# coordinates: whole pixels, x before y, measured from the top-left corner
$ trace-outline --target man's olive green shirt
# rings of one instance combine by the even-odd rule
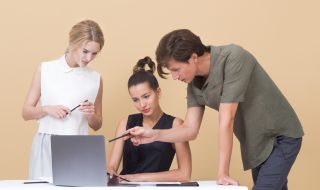
[[[282,93],[256,60],[252,54],[237,45],[228,45],[224,46],[211,46],[211,59],[210,72],[207,78],[196,76],[192,82],[188,85],[188,93],[187,97],[188,107],[200,107],[207,106],[219,111],[219,103],[239,103],[234,122],[234,133],[240,142],[243,165],[245,170],[254,168],[266,160],[270,154],[273,148],[275,137],[282,135],[295,138],[302,137],[304,133],[299,120],[296,114]]]

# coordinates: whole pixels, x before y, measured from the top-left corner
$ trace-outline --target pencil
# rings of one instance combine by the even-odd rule
[[[111,142],[124,137],[127,136],[129,136],[131,134],[129,133],[122,135],[118,137],[112,139],[107,142]]]
[[[69,111],[71,112],[75,110],[76,109],[82,105],[80,104],[78,105]],[[89,101],[87,100],[83,101],[85,102]]]

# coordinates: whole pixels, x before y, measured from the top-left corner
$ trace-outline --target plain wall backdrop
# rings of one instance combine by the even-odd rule
[[[115,0],[103,1],[97,0],[85,1],[81,0],[57,1],[35,0],[24,1],[12,0],[0,2],[0,88],[1,113],[0,154],[0,179],[26,179],[28,174],[28,162],[31,143],[37,128],[37,121],[24,121],[21,116],[21,110],[35,70],[41,62],[58,58],[64,53],[68,43],[68,32],[74,24],[85,19],[92,19],[99,23],[105,35],[105,48],[89,66],[101,73],[104,81],[103,110],[103,127],[97,132],[89,131],[94,135],[103,134],[108,139],[113,137],[119,120],[129,114],[136,112],[127,91],[127,81],[137,60],[147,55],[155,58],[154,53],[159,41],[163,35],[175,29],[188,28],[201,37],[204,44],[210,45],[238,44],[253,53],[260,63],[279,87],[292,105],[301,120],[306,134],[303,140],[303,146],[289,177],[289,189],[316,189],[320,166],[316,163],[320,160],[319,145],[319,100],[320,94],[319,76],[320,62],[319,55],[320,49],[319,0],[281,0],[256,1],[250,0],[200,0],[196,1],[186,0]],[[200,132],[196,140],[191,142],[193,166],[192,180],[216,179],[217,163],[217,139],[218,115],[216,111],[206,109]],[[162,90],[161,104],[164,112],[183,118],[186,110],[186,84],[170,79],[159,79]],[[231,176],[239,180],[241,184],[252,188],[251,171],[243,172],[238,140],[235,137],[230,172]],[[106,156],[109,157],[109,149]]]

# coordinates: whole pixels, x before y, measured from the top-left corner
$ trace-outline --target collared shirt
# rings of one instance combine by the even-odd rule
[[[60,59],[52,61],[44,62],[41,65],[41,94],[39,102],[41,106],[52,105],[61,105],[71,109],[75,107],[85,100],[88,100],[94,103],[100,86],[100,74],[93,70],[87,67],[82,67],[70,68],[65,59],[65,54]],[[38,120],[39,124],[38,132],[40,133],[62,135],[84,135],[88,134],[88,121],[78,109],[76,109],[64,119],[59,119],[49,115],[44,116]]]
[[[263,69],[251,53],[236,45],[228,45],[224,46],[211,46],[211,59],[209,76],[206,78],[198,76],[188,85],[188,93],[187,97],[188,107],[192,107],[207,106],[218,111],[220,103],[239,103],[234,122],[234,133],[240,142],[243,165],[245,170],[254,168],[267,159],[272,150],[275,137],[282,135],[295,138],[301,137],[304,133],[299,120],[293,109],[273,81]]]

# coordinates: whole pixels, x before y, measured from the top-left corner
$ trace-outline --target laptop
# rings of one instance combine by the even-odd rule
[[[106,172],[106,166],[105,143],[104,136],[100,135],[96,136],[90,135],[78,135],[74,136],[54,135],[51,138],[52,162],[52,176],[53,184],[59,186],[72,186],[91,187],[106,186],[108,180]]]

